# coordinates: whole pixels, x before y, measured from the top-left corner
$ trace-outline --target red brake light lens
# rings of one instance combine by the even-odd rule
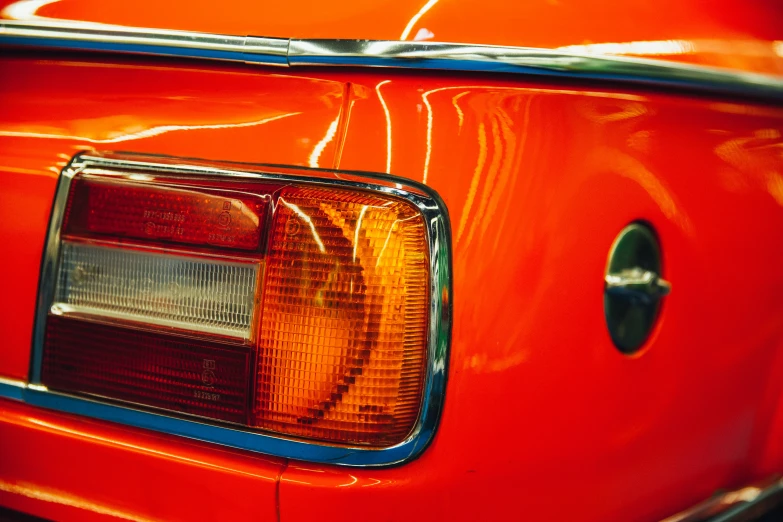
[[[251,367],[251,350],[246,347],[130,329],[56,316],[51,316],[48,323],[43,370],[43,381],[53,389],[70,390],[128,401],[236,423],[246,423],[250,388],[245,377]]]
[[[137,239],[145,241],[181,243],[206,247],[259,251],[266,209],[269,198],[243,191],[206,186],[192,187],[189,182],[154,182],[129,179],[121,180],[96,176],[81,176],[74,181],[67,219],[65,233]],[[143,180],[145,176],[135,175]]]

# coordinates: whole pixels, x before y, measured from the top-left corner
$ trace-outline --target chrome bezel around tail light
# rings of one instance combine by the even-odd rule
[[[449,221],[445,206],[436,193],[427,187],[410,181],[386,175],[277,166],[218,163],[143,155],[85,153],[75,157],[63,170],[58,185],[42,264],[30,379],[20,392],[18,386],[8,392],[12,395],[20,395],[28,403],[47,408],[276,456],[309,461],[354,466],[386,466],[402,463],[418,456],[431,440],[437,426],[444,399],[451,324],[451,254]],[[41,384],[41,374],[46,320],[54,301],[55,279],[60,258],[63,218],[72,180],[78,174],[92,171],[168,175],[228,177],[312,184],[316,186],[356,189],[403,198],[414,205],[421,213],[425,221],[430,263],[430,305],[427,338],[427,364],[420,412],[414,428],[405,440],[393,446],[382,448],[334,445],[273,435],[147,409],[52,391]]]

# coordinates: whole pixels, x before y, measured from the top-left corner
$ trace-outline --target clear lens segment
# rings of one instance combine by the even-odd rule
[[[63,240],[60,271],[55,294],[55,302],[52,308],[55,313],[78,312],[100,317],[125,320],[240,338],[250,340],[259,264],[239,263],[136,250],[114,246],[100,246]]]

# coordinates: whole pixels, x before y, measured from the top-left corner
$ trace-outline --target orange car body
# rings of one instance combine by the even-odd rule
[[[4,275],[0,308],[0,377],[12,382],[28,380],[40,263],[59,171],[78,151],[117,150],[186,157],[390,173],[426,184],[442,196],[450,215],[453,246],[453,323],[444,406],[435,438],[417,460],[387,468],[347,468],[267,456],[38,408],[10,398],[0,399],[0,505],[51,519],[208,520],[656,520],[679,512],[721,490],[739,487],[783,470],[783,126],[780,102],[619,82],[478,72],[329,67],[291,69],[182,59],[7,47],[0,58],[0,271]],[[783,76],[783,14],[774,2],[625,2],[555,0],[524,3],[432,0],[334,3],[307,1],[266,5],[243,1],[110,3],[93,0],[30,1],[2,2],[4,19],[82,21],[125,26],[288,38],[413,39],[571,50],[727,68],[745,73]],[[665,276],[674,286],[651,338],[641,352],[629,357],[615,350],[605,325],[602,306],[603,276],[611,243],[624,225],[637,219],[654,225],[662,245]]]

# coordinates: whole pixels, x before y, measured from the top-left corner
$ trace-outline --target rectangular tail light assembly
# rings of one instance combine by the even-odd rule
[[[133,155],[94,154],[77,156],[63,172],[56,197],[43,266],[29,400],[48,407],[275,455],[348,465],[385,465],[403,462],[421,452],[434,433],[443,400],[450,321],[450,255],[448,218],[441,200],[429,188],[386,176],[277,167],[217,164]]]

